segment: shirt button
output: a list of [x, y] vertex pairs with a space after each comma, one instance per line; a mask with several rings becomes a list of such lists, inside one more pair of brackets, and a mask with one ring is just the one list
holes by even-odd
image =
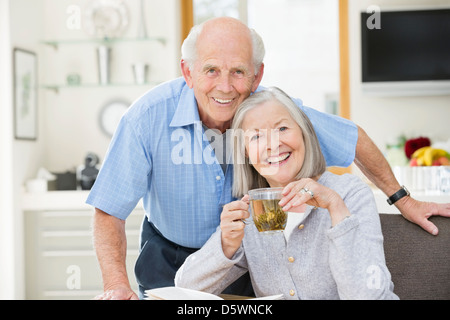
[[218, 174], [218, 176], [216, 176], [216, 180], [221, 180], [221, 178]]
[[295, 294], [295, 292], [292, 288], [289, 292], [290, 296], [294, 296]]
[[295, 261], [294, 256], [293, 258], [292, 256], [288, 258], [288, 261], [292, 263], [293, 262]]
[[304, 228], [304, 224], [300, 224], [298, 227], [298, 229], [302, 230]]

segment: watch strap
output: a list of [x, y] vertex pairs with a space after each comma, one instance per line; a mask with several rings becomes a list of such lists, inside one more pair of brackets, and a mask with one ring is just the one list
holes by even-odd
[[404, 197], [410, 195], [409, 191], [407, 190], [405, 186], [402, 186], [401, 189], [396, 192], [387, 199], [388, 204], [391, 205], [392, 205], [399, 200]]

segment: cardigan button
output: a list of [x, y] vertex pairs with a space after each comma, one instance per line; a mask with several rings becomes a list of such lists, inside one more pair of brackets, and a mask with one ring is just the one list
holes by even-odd
[[294, 296], [295, 294], [295, 292], [292, 288], [289, 292], [290, 296]]
[[288, 258], [288, 261], [291, 262], [291, 263], [295, 261], [295, 258], [291, 256], [291, 257]]
[[298, 227], [299, 230], [302, 230], [304, 228], [304, 224], [300, 224]]

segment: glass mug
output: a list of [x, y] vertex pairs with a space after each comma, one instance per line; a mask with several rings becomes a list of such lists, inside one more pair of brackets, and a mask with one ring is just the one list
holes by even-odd
[[285, 229], [287, 221], [287, 213], [283, 211], [281, 206], [278, 204], [282, 197], [282, 192], [284, 188], [261, 188], [248, 191], [252, 217], [255, 225], [259, 232], [270, 233], [282, 232]]

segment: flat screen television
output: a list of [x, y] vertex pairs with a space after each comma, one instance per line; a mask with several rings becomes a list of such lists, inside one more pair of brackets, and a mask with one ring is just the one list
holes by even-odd
[[[450, 95], [450, 8], [419, 10], [400, 10], [386, 11], [381, 8], [378, 17], [372, 16], [378, 12], [361, 12], [361, 37], [362, 83], [364, 92], [382, 95], [428, 95], [441, 94]], [[376, 18], [380, 19], [377, 23], [367, 24], [368, 18], [373, 22]]]

